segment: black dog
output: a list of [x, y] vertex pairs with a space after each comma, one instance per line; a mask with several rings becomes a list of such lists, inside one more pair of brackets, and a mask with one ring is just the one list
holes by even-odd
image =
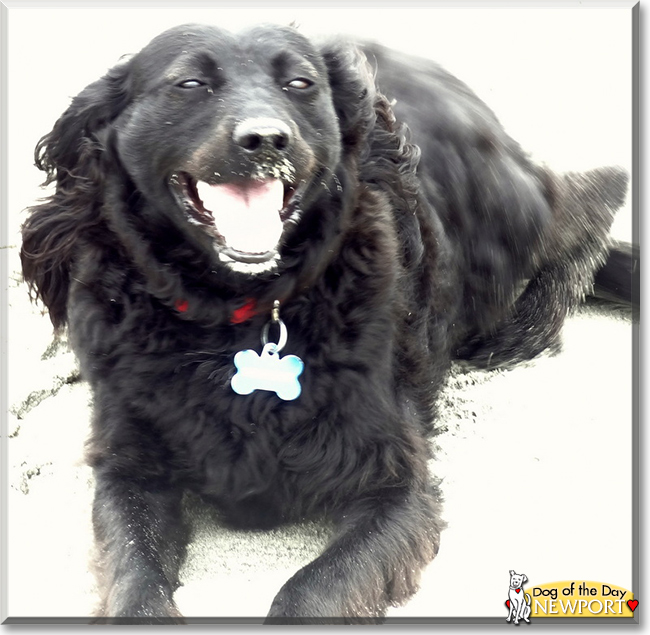
[[[34, 295], [45, 303], [56, 328], [67, 326], [84, 375], [95, 393], [90, 458], [96, 477], [94, 520], [103, 592], [102, 616], [111, 621], [181, 621], [173, 596], [188, 536], [181, 512], [182, 494], [189, 488], [218, 507], [226, 521], [241, 527], [268, 527], [317, 515], [331, 518], [336, 529], [327, 551], [285, 583], [270, 608], [269, 622], [374, 620], [415, 593], [421, 571], [437, 554], [441, 527], [439, 491], [427, 471], [437, 395], [454, 357], [488, 367], [528, 359], [557, 344], [564, 318], [592, 287], [595, 272], [606, 261], [610, 223], [625, 197], [628, 177], [616, 168], [562, 176], [533, 164], [470, 89], [431, 62], [398, 55], [373, 45], [360, 49], [337, 40], [314, 44], [290, 27], [259, 27], [235, 36], [213, 27], [185, 26], [169, 30], [82, 92], [37, 147], [37, 163], [57, 185], [55, 194], [32, 209], [23, 229], [22, 269]], [[616, 264], [601, 286], [615, 296], [623, 279]]]

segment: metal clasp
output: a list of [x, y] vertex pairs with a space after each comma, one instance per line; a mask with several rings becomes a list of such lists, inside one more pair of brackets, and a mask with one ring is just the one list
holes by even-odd
[[[285, 345], [287, 341], [288, 335], [286, 326], [279, 316], [280, 303], [278, 299], [274, 303], [271, 314], [271, 321], [265, 324], [262, 333], [261, 340], [264, 347], [264, 351], [268, 353], [278, 353]], [[271, 324], [277, 324], [279, 327], [279, 339], [277, 343], [269, 342], [268, 337]]]

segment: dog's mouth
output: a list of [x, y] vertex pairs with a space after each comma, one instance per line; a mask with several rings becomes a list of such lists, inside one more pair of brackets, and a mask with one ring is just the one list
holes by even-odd
[[196, 179], [186, 173], [175, 173], [170, 179], [170, 183], [189, 221], [203, 229], [216, 243], [221, 260], [250, 264], [266, 263], [277, 259], [279, 246], [286, 223], [294, 216], [299, 195], [297, 187], [276, 178], [250, 179], [229, 183], [210, 184]]

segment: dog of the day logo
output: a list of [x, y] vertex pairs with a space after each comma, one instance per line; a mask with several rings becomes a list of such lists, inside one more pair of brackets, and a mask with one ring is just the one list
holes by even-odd
[[612, 617], [633, 617], [639, 605], [632, 592], [624, 588], [612, 584], [589, 581], [572, 580], [534, 585], [524, 591], [523, 586], [528, 580], [527, 576], [511, 570], [508, 597], [505, 603], [508, 610], [507, 621], [517, 625], [522, 620], [530, 624], [530, 618], [577, 617], [597, 617], [601, 618]]
[[508, 600], [505, 601], [509, 611], [506, 621], [518, 625], [521, 619], [530, 624], [531, 604], [531, 596], [523, 590], [523, 585], [528, 579], [525, 574], [517, 574], [514, 570], [510, 570], [510, 583], [508, 595]]

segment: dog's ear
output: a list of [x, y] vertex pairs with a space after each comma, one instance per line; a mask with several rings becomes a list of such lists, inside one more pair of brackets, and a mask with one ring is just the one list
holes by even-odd
[[510, 570], [509, 572], [510, 576], [515, 575], [515, 571], [514, 570]]
[[48, 309], [53, 326], [57, 329], [65, 325], [70, 271], [78, 238], [100, 222], [99, 216], [105, 172], [101, 160], [104, 149], [102, 134], [130, 101], [129, 78], [130, 62], [124, 62], [112, 69], [101, 79], [90, 85], [79, 94], [55, 124], [51, 132], [40, 140], [35, 151], [36, 166], [47, 174], [45, 185], [56, 182], [56, 190], [43, 202], [28, 209], [28, 216], [22, 228], [23, 245], [20, 253], [24, 278], [28, 285], [33, 300], [41, 300]]
[[524, 574], [522, 574], [522, 584], [528, 581], [528, 579], [526, 575]]
[[71, 104], [54, 125], [52, 131], [43, 137], [36, 146], [35, 155], [36, 166], [47, 174], [46, 184], [56, 179], [59, 185], [64, 185], [69, 178], [74, 179], [84, 168], [84, 153], [95, 140], [97, 133], [118, 116], [128, 104], [131, 98], [130, 83], [130, 60], [119, 64], [107, 72], [105, 76], [88, 86], [72, 100]]
[[356, 149], [365, 139], [367, 134], [374, 125], [375, 119], [374, 104], [376, 93], [372, 72], [364, 54], [354, 45], [340, 39], [331, 39], [321, 44], [321, 53], [326, 64], [333, 103], [339, 122], [344, 152]]

